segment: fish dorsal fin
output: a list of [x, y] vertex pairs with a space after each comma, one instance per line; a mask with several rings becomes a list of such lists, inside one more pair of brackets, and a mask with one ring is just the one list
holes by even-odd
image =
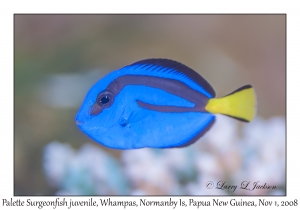
[[[215, 97], [215, 92], [213, 88], [203, 77], [193, 70], [185, 65], [176, 61], [168, 59], [156, 58], [152, 58], [154, 59], [147, 59], [138, 61], [128, 66], [142, 66], [143, 70], [148, 71], [146, 70], [153, 71], [160, 71], [164, 72], [168, 71], [172, 73], [177, 75], [181, 75], [196, 83], [211, 95], [211, 97]], [[161, 67], [159, 68], [152, 68], [154, 67]]]

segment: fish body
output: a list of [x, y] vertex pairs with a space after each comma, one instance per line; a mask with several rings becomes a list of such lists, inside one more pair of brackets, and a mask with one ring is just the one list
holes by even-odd
[[215, 114], [224, 114], [243, 121], [251, 121], [255, 114], [255, 96], [252, 86], [247, 85], [220, 99], [215, 98], [215, 92], [211, 85], [201, 76], [190, 68], [176, 61], [165, 59], [146, 59], [134, 63], [112, 72], [97, 82], [89, 91], [81, 107], [76, 116], [76, 123], [81, 130], [97, 142], [107, 147], [115, 149], [134, 149], [147, 147], [154, 148], [170, 148], [187, 146], [193, 143], [208, 131], [215, 121]]

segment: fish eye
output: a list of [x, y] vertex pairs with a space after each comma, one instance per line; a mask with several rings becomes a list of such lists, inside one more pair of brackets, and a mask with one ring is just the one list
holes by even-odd
[[111, 106], [114, 100], [114, 96], [110, 91], [106, 90], [98, 94], [96, 101], [97, 104], [101, 107], [105, 108]]
[[105, 96], [100, 99], [100, 103], [103, 104], [104, 104], [108, 103], [110, 99], [109, 96], [105, 95], [107, 96]]

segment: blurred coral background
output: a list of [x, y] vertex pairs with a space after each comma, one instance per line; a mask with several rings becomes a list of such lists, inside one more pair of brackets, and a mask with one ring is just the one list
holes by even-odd
[[[286, 156], [285, 152], [286, 126], [286, 15], [15, 15], [14, 78], [14, 195], [286, 195]], [[256, 91], [258, 104], [256, 120], [248, 124], [239, 122], [224, 116], [218, 116], [216, 124], [203, 138], [187, 148], [177, 149], [145, 149], [121, 151], [108, 149], [92, 141], [77, 128], [74, 119], [87, 91], [95, 82], [108, 73], [123, 66], [145, 58], [170, 58], [183, 63], [195, 70], [210, 82], [217, 92], [217, 96], [223, 96], [246, 84], [252, 84]], [[252, 191], [238, 188], [243, 181], [265, 183], [277, 189], [256, 189]], [[236, 191], [216, 189], [218, 181], [226, 181], [226, 185], [238, 185]], [[210, 190], [206, 186], [210, 180], [215, 184]]]

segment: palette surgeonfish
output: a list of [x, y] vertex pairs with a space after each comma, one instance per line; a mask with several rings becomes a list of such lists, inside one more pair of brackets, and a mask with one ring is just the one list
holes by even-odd
[[251, 85], [246, 85], [227, 95], [221, 98], [216, 98], [216, 94], [213, 88], [205, 79], [192, 69], [176, 61], [165, 59], [146, 59], [131, 64], [110, 73], [98, 81], [88, 92], [81, 107], [76, 116], [76, 124], [84, 133], [97, 142], [107, 147], [115, 149], [134, 149], [147, 147], [154, 148], [168, 148], [185, 147], [195, 142], [211, 128], [215, 121], [215, 114], [222, 114], [245, 122], [249, 122], [254, 118], [256, 110], [256, 102], [254, 90]]

